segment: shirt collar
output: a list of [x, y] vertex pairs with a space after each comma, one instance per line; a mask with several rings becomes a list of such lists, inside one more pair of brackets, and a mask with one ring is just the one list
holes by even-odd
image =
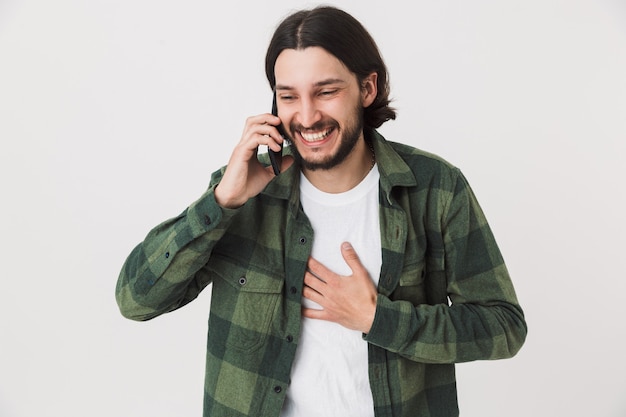
[[[392, 143], [388, 142], [380, 133], [373, 129], [366, 129], [365, 132], [366, 139], [372, 141], [376, 157], [376, 161], [380, 174], [380, 183], [382, 191], [384, 192], [388, 201], [391, 202], [391, 192], [394, 187], [398, 186], [409, 187], [417, 185], [417, 181], [411, 169], [393, 147]], [[293, 163], [289, 168], [275, 178], [268, 184], [263, 193], [269, 196], [281, 199], [290, 200], [291, 205], [297, 207], [299, 204], [299, 191], [300, 171]], [[289, 149], [285, 148], [285, 153], [290, 154]]]
[[376, 157], [376, 161], [380, 174], [380, 183], [382, 191], [384, 192], [388, 202], [391, 203], [391, 193], [393, 188], [398, 186], [405, 187], [412, 187], [417, 185], [417, 181], [412, 171], [405, 161], [398, 153], [391, 142], [388, 142], [377, 130], [366, 130], [365, 134], [367, 139], [372, 141]]

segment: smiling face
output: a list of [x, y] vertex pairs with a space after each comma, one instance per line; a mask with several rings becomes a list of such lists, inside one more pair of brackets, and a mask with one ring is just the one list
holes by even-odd
[[305, 170], [328, 170], [338, 166], [351, 156], [356, 145], [363, 136], [363, 108], [370, 105], [376, 94], [376, 74], [374, 73], [360, 84], [355, 74], [348, 70], [342, 62], [321, 47], [311, 47], [303, 49], [287, 49], [281, 52], [275, 63], [276, 89], [278, 106], [278, 114], [287, 130], [294, 148], [294, 156]]

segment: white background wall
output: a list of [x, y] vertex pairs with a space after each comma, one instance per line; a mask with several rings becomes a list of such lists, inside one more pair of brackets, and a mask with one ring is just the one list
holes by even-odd
[[[264, 78], [263, 60], [267, 42], [277, 22], [292, 9], [315, 4], [301, 1], [97, 0], [0, 0], [0, 417], [63, 416], [172, 417], [201, 415], [208, 291], [188, 307], [148, 323], [134, 323], [120, 317], [113, 297], [115, 281], [125, 257], [155, 224], [180, 212], [204, 191], [211, 172], [226, 162], [248, 116], [268, 111], [271, 95]], [[460, 409], [468, 417], [588, 416], [617, 417], [626, 416], [625, 299], [626, 200], [623, 182], [626, 177], [626, 2], [617, 0], [483, 0], [465, 1], [345, 0], [334, 2], [361, 20], [377, 40], [389, 67], [398, 120], [380, 129], [388, 139], [407, 143], [437, 153], [461, 168], [469, 179], [495, 231], [527, 315], [530, 331], [524, 350], [513, 360], [458, 365]]]

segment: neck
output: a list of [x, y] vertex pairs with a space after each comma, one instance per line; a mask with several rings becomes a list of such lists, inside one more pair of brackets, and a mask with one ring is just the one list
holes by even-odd
[[367, 175], [373, 167], [375, 161], [373, 152], [362, 136], [361, 137], [348, 157], [339, 165], [327, 170], [310, 170], [304, 169], [303, 173], [310, 182], [318, 189], [324, 192], [331, 193], [339, 193], [348, 191], [358, 185]]

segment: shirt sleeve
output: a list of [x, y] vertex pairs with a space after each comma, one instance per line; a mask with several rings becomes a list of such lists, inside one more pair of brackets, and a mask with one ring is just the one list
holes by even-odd
[[527, 331], [523, 312], [519, 304], [508, 272], [491, 230], [479, 205], [467, 181], [459, 171], [455, 170], [452, 191], [443, 203], [441, 213], [441, 238], [443, 249], [441, 271], [429, 270], [426, 279], [443, 281], [450, 303], [442, 302], [432, 305], [426, 304], [414, 305], [409, 301], [397, 300], [378, 294], [376, 315], [370, 333], [364, 337], [368, 342], [418, 362], [431, 363], [453, 363], [487, 359], [500, 359], [514, 356], [524, 343]]
[[143, 241], [136, 246], [124, 263], [116, 285], [116, 300], [123, 316], [135, 320], [147, 320], [180, 307], [195, 299], [202, 290], [210, 283], [211, 277], [203, 268], [207, 263], [213, 248], [223, 235], [236, 210], [223, 209], [216, 203], [214, 191], [223, 171], [218, 171], [213, 176], [209, 188], [202, 196], [179, 215], [160, 224], [150, 231]]

